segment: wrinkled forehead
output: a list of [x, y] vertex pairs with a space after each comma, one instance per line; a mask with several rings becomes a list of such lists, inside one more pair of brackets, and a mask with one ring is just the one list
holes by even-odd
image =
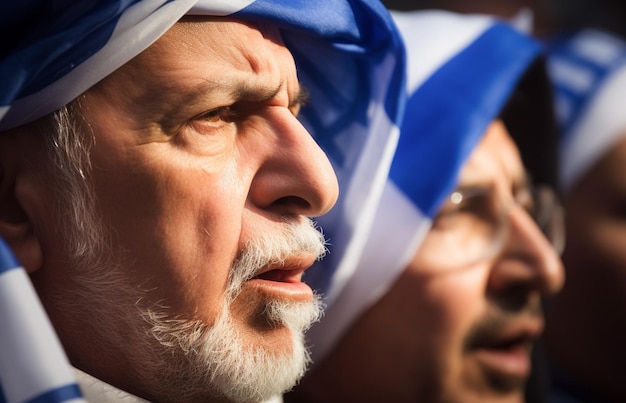
[[176, 23], [157, 40], [144, 51], [116, 70], [127, 68], [127, 65], [137, 65], [141, 68], [148, 68], [157, 72], [172, 69], [183, 69], [196, 61], [207, 64], [222, 64], [226, 61], [244, 64], [249, 64], [252, 70], [262, 70], [270, 60], [277, 62], [291, 61], [290, 51], [283, 44], [279, 30], [275, 27], [269, 24], [219, 17], [186, 16]]
[[[185, 15], [163, 34], [151, 47], [156, 46], [169, 36], [184, 30], [186, 35], [193, 35], [206, 38], [210, 41], [215, 37], [214, 41], [234, 41], [243, 38], [263, 38], [271, 41], [281, 46], [284, 46], [280, 32], [277, 26], [268, 22], [247, 20], [235, 18], [194, 15]], [[207, 47], [214, 45], [210, 42], [206, 42]]]
[[102, 93], [107, 98], [121, 102], [125, 98], [145, 106], [143, 113], [153, 109], [160, 103], [173, 105], [196, 102], [202, 98], [213, 97], [222, 102], [244, 92], [249, 94], [253, 91], [274, 92], [281, 88], [286, 89], [288, 95], [295, 95], [299, 87], [294, 60], [290, 52], [281, 42], [279, 32], [275, 27], [233, 19], [201, 17], [185, 17], [173, 26], [153, 44], [102, 80], [85, 93]]

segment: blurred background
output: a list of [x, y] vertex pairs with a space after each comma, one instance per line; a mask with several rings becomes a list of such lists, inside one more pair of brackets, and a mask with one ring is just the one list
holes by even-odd
[[435, 8], [467, 13], [483, 13], [492, 14], [507, 18], [511, 18], [524, 8], [532, 10], [534, 17], [534, 34], [540, 37], [584, 26], [604, 29], [619, 35], [626, 36], [626, 2], [622, 0], [382, 0], [388, 8], [398, 10], [429, 9]]

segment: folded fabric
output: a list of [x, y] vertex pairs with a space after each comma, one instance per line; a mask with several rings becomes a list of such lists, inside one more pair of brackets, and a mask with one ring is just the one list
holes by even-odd
[[626, 88], [626, 41], [608, 33], [593, 29], [585, 29], [553, 39], [548, 43], [549, 61], [549, 71], [554, 87], [556, 112], [561, 128], [560, 149], [561, 153], [560, 176], [560, 184], [563, 191], [567, 192], [578, 179], [621, 138], [626, 134], [626, 114], [623, 110], [623, 101]]

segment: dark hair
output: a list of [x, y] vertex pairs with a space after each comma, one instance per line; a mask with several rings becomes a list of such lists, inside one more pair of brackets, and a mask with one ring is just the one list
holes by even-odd
[[529, 68], [521, 79], [514, 92], [503, 109], [500, 115], [520, 151], [522, 159], [534, 182], [551, 186], [556, 189], [558, 177], [558, 131], [554, 112], [552, 88], [547, 73], [545, 58], [539, 57]]

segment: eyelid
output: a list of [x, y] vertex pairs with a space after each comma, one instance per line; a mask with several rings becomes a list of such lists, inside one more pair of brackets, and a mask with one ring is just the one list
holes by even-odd
[[[260, 107], [257, 103], [246, 100], [240, 100], [228, 105], [220, 106], [204, 112], [192, 118], [191, 121], [201, 120], [217, 122], [219, 120], [227, 122], [232, 122], [239, 116], [243, 110], [251, 109], [256, 109]], [[297, 116], [301, 108], [308, 102], [310, 98], [308, 90], [301, 86], [297, 94], [289, 103], [288, 107], [293, 114]]]
[[198, 115], [191, 120], [219, 121], [217, 120], [226, 121], [231, 121], [237, 116], [237, 112], [233, 106], [234, 105], [228, 106], [223, 106], [212, 109], [204, 112]]

